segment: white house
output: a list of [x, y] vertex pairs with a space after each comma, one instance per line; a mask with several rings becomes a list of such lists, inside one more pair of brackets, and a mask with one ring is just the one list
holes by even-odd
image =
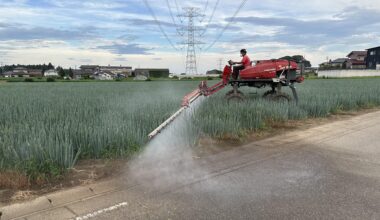
[[58, 72], [54, 69], [49, 69], [51, 70], [47, 70], [44, 72], [44, 76], [47, 77], [58, 77], [59, 76]]
[[125, 77], [132, 76], [132, 67], [128, 66], [113, 66], [107, 65], [109, 66], [100, 66], [100, 70], [103, 71], [109, 72], [113, 74], [114, 75], [121, 75]]
[[5, 78], [9, 78], [13, 76], [13, 71], [7, 71], [3, 73], [3, 75]]
[[98, 73], [97, 71], [94, 75], [94, 78], [98, 80], [113, 80], [113, 76], [109, 73], [104, 71], [100, 71]]

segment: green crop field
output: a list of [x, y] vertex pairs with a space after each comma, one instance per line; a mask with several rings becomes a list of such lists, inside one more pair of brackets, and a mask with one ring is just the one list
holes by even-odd
[[0, 170], [15, 169], [25, 172], [29, 175], [36, 176], [39, 171], [59, 173], [60, 169], [72, 167], [78, 158], [96, 158], [122, 156], [127, 155], [146, 143], [148, 133], [156, 127], [177, 109], [181, 102], [183, 95], [197, 87], [198, 82], [182, 82], [178, 83], [166, 82], [140, 82], [122, 83], [112, 82], [108, 83], [100, 82], [98, 83], [6, 83], [0, 85]]
[[[178, 108], [184, 95], [196, 88], [198, 82], [193, 81], [181, 82], [156, 82], [118, 82], [56, 83], [4, 83], [0, 85], [0, 171], [16, 170], [34, 178], [38, 173], [55, 174], [73, 166], [78, 159], [91, 158], [125, 157], [136, 151], [148, 141], [147, 135]], [[355, 110], [363, 107], [380, 106], [380, 79], [310, 80], [298, 86], [300, 101], [298, 107], [293, 103], [276, 103], [260, 98], [266, 89], [257, 90], [252, 88], [242, 89], [247, 94], [248, 100], [240, 103], [227, 103], [223, 96], [230, 87], [213, 96], [205, 99], [198, 109], [193, 109], [194, 113], [188, 124], [192, 131], [191, 138], [195, 139], [203, 135], [214, 137], [221, 137], [228, 134], [239, 138], [250, 132], [268, 126], [269, 122], [281, 122], [291, 119], [302, 119], [310, 117], [323, 117], [342, 110]], [[290, 93], [288, 88], [283, 89]]]
[[[310, 118], [325, 117], [332, 113], [336, 113], [342, 111], [357, 110], [361, 108], [379, 106], [380, 104], [380, 79], [376, 78], [368, 79], [340, 79], [318, 80], [311, 80], [297, 85], [297, 89], [300, 99], [299, 106], [294, 103], [276, 103], [264, 100], [261, 96], [268, 89], [261, 89], [259, 90], [248, 88], [241, 89], [248, 96], [247, 101], [240, 103], [233, 103], [227, 104], [223, 97], [224, 93], [222, 92], [210, 98], [200, 106], [193, 118], [194, 129], [198, 129], [198, 132], [207, 134], [213, 137], [222, 137], [227, 134], [228, 136], [238, 138], [250, 132], [264, 127], [273, 122], [283, 122], [287, 120], [296, 120]], [[284, 88], [283, 90], [291, 95], [290, 88]], [[249, 94], [254, 92], [258, 90], [258, 94]]]

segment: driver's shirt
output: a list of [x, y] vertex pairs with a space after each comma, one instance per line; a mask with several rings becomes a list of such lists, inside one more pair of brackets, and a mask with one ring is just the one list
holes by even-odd
[[242, 62], [242, 63], [244, 67], [244, 68], [251, 67], [251, 61], [249, 57], [247, 56], [249, 55], [244, 55], [241, 62]]

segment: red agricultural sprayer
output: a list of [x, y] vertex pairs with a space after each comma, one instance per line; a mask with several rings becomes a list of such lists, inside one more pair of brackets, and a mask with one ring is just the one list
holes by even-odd
[[178, 116], [194, 101], [201, 96], [210, 96], [227, 86], [231, 85], [233, 89], [226, 93], [226, 98], [228, 101], [235, 100], [239, 101], [244, 99], [244, 94], [238, 89], [243, 86], [259, 88], [271, 87], [271, 89], [264, 93], [263, 97], [275, 101], [290, 101], [291, 97], [287, 94], [282, 92], [282, 87], [290, 87], [295, 101], [298, 103], [298, 97], [295, 85], [295, 83], [301, 83], [304, 81], [304, 77], [298, 73], [298, 66], [296, 62], [285, 60], [263, 60], [257, 62], [256, 65], [246, 68], [240, 71], [239, 77], [232, 77], [232, 63], [230, 60], [228, 65], [225, 66], [222, 76], [222, 81], [208, 88], [206, 81], [202, 81], [197, 89], [186, 95], [183, 99], [181, 108], [147, 136], [151, 139], [154, 137]]

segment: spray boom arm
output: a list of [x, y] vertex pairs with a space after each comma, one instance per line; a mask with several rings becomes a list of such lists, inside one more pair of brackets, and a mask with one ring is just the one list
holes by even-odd
[[189, 107], [191, 103], [201, 96], [209, 96], [217, 92], [222, 89], [228, 84], [228, 79], [227, 81], [223, 79], [224, 80], [210, 87], [207, 86], [207, 81], [203, 81], [199, 84], [198, 88], [188, 94], [183, 98], [181, 108], [171, 116], [164, 122], [148, 135], [149, 140], [153, 138], [157, 135], [176, 118], [187, 108]]
[[199, 85], [198, 89], [195, 90], [184, 97], [182, 102], [182, 106], [189, 106], [189, 104], [197, 98], [202, 95], [204, 96], [208, 96], [212, 95], [225, 87], [229, 82], [230, 76], [232, 72], [231, 70], [231, 66], [226, 66], [224, 69], [222, 77], [222, 81], [210, 87], [207, 86], [207, 81], [202, 81]]

